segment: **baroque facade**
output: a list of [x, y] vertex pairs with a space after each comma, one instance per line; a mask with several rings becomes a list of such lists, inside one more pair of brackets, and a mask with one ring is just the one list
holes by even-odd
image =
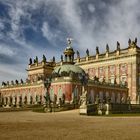
[[[49, 93], [51, 101], [57, 104], [61, 101], [65, 101], [65, 103], [72, 103], [74, 102], [79, 103], [80, 98], [82, 91], [83, 84], [87, 93], [88, 103], [96, 103], [98, 97], [102, 101], [108, 99], [113, 103], [126, 103], [129, 96], [132, 103], [139, 103], [139, 69], [140, 57], [139, 55], [140, 49], [137, 45], [137, 39], [134, 41], [129, 40], [127, 48], [121, 50], [119, 42], [117, 42], [117, 50], [110, 52], [108, 44], [106, 47], [106, 52], [102, 54], [99, 53], [99, 49], [100, 48], [96, 47], [96, 55], [94, 56], [90, 55], [88, 49], [87, 49], [85, 57], [80, 57], [80, 54], [77, 50], [77, 57], [74, 59], [75, 52], [71, 46], [71, 40], [68, 41], [68, 46], [64, 51], [64, 60], [62, 55], [61, 57], [61, 61], [56, 64], [54, 56], [51, 62], [47, 62], [45, 55], [44, 54], [41, 62], [39, 62], [37, 57], [33, 60], [30, 58], [28, 67], [27, 72], [28, 72], [28, 76], [25, 82], [21, 79], [20, 82], [18, 80], [9, 82], [3, 82], [0, 90], [1, 102], [4, 106], [9, 105], [14, 105], [18, 106], [22, 104], [22, 105], [33, 104], [45, 104], [45, 97], [47, 92]], [[51, 83], [48, 82], [51, 76]]]
[[136, 37], [134, 41], [132, 41], [129, 39], [127, 48], [123, 49], [120, 48], [120, 44], [121, 43], [117, 42], [116, 48], [117, 49], [111, 52], [109, 51], [109, 47], [110, 46], [106, 45], [106, 52], [102, 54], [99, 53], [99, 49], [100, 48], [96, 47], [96, 55], [94, 56], [90, 56], [88, 52], [86, 57], [84, 57], [80, 58], [78, 54], [77, 61], [76, 65], [77, 65], [84, 69], [89, 75], [89, 76], [92, 80], [94, 76], [100, 77], [99, 78], [101, 82], [105, 77], [105, 81], [109, 83], [114, 83], [114, 81], [118, 84], [126, 84], [129, 90], [129, 95], [131, 99], [131, 103], [137, 104], [135, 103], [140, 103], [140, 88], [139, 90], [140, 82], [140, 49], [137, 45], [137, 39]]

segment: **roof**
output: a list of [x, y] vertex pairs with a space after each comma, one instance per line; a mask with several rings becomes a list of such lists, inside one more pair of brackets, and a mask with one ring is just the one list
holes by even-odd
[[66, 65], [63, 65], [56, 67], [52, 73], [53, 74], [62, 75], [62, 73], [70, 74], [72, 72], [78, 74], [80, 74], [85, 75], [85, 71], [81, 68], [79, 66], [68, 64], [64, 64]]

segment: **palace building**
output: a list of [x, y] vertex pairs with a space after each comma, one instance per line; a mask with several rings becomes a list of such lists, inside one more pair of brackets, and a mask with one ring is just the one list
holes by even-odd
[[129, 95], [131, 99], [131, 103], [135, 103], [133, 104], [139, 103], [140, 99], [139, 97], [140, 95], [140, 88], [139, 90], [140, 82], [140, 49], [137, 45], [137, 39], [136, 37], [134, 41], [132, 41], [129, 39], [127, 48], [123, 49], [119, 48], [121, 47], [119, 42], [117, 42], [116, 48], [117, 49], [111, 52], [109, 51], [109, 47], [110, 46], [106, 45], [106, 52], [102, 54], [99, 53], [99, 49], [100, 48], [96, 47], [96, 55], [94, 56], [90, 56], [88, 52], [87, 55], [88, 56], [81, 58], [78, 55], [77, 59], [76, 64], [77, 65], [84, 69], [86, 73], [88, 73], [91, 80], [95, 76], [99, 77], [99, 80], [102, 81], [104, 77], [105, 79], [105, 81], [113, 84], [115, 81], [118, 85], [119, 84], [125, 85], [126, 84], [129, 90]]
[[106, 52], [101, 54], [99, 53], [99, 49], [100, 48], [96, 47], [96, 55], [90, 55], [88, 48], [85, 57], [80, 57], [80, 53], [77, 51], [77, 55], [75, 59], [74, 55], [75, 53], [71, 45], [72, 45], [70, 40], [68, 40], [68, 45], [64, 51], [64, 56], [61, 56], [61, 62], [55, 62], [54, 56], [51, 62], [47, 61], [44, 54], [42, 60], [43, 61], [39, 62], [37, 56], [33, 61], [30, 57], [28, 68], [27, 67], [28, 76], [25, 82], [21, 79], [20, 81], [2, 82], [2, 85], [0, 89], [0, 101], [3, 106], [10, 106], [14, 105], [18, 106], [20, 105], [41, 104], [45, 104], [45, 99], [46, 93], [50, 95], [50, 100], [55, 103], [58, 104], [60, 101], [64, 103], [79, 103], [80, 97], [82, 93], [82, 87], [84, 87], [87, 92], [88, 103], [92, 104], [96, 103], [98, 98], [102, 102], [105, 100], [110, 99], [110, 102], [115, 103], [126, 103], [129, 97], [131, 103], [138, 104], [140, 99], [139, 96], [139, 86], [140, 82], [139, 73], [140, 69], [139, 65], [140, 61], [140, 49], [137, 45], [137, 38], [134, 42], [129, 39], [127, 48], [121, 49], [120, 43], [118, 42], [114, 51], [109, 51], [109, 47], [110, 46], [106, 45]]

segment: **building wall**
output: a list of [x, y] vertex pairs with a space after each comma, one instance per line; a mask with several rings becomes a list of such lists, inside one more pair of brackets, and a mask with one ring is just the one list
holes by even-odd
[[46, 90], [43, 84], [38, 84], [40, 85], [27, 85], [21, 86], [23, 85], [15, 86], [17, 85], [10, 87], [10, 86], [6, 88], [2, 88], [1, 91], [1, 96], [5, 105], [8, 104], [19, 105], [21, 101], [21, 104], [36, 104], [40, 102], [41, 103], [45, 103], [44, 97], [45, 95]]
[[113, 55], [106, 57], [106, 55], [105, 54], [102, 58], [98, 57], [98, 59], [94, 57], [94, 59], [86, 59], [86, 57], [83, 61], [81, 57], [81, 61], [75, 64], [78, 65], [82, 68], [88, 73], [90, 78], [93, 79], [95, 75], [96, 76], [99, 77], [99, 80], [103, 80], [101, 79], [105, 78], [106, 82], [114, 82], [115, 78], [118, 85], [119, 84], [122, 82], [122, 83], [126, 81], [128, 85], [129, 91], [129, 95], [131, 98], [131, 102], [133, 103], [137, 103], [138, 82], [137, 77], [139, 76], [138, 73], [138, 63], [137, 59], [139, 59], [139, 55], [136, 54], [140, 54], [134, 49], [128, 49], [124, 51], [126, 52], [117, 56], [116, 56], [115, 52]]

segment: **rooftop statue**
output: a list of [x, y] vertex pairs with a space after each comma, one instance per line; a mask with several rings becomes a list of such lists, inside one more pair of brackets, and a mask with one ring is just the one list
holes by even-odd
[[55, 57], [53, 55], [53, 62], [55, 62]]
[[14, 81], [12, 79], [11, 84], [12, 85], [14, 85]]
[[44, 54], [43, 55], [43, 62], [45, 63], [46, 62], [46, 58]]
[[129, 46], [131, 43], [131, 39], [129, 39], [128, 42]]
[[107, 43], [106, 48], [106, 52], [109, 52], [109, 45]]
[[32, 59], [30, 57], [29, 61], [29, 65], [33, 64], [32, 63]]
[[120, 50], [120, 44], [117, 40], [117, 50]]
[[96, 54], [99, 54], [99, 47], [97, 45], [96, 50]]
[[63, 61], [63, 55], [61, 55], [61, 61]]
[[134, 42], [135, 42], [136, 45], [137, 43], [137, 39], [136, 37]]
[[36, 55], [36, 63], [38, 63], [38, 57]]
[[77, 51], [77, 58], [80, 58], [80, 54], [78, 50]]
[[18, 86], [18, 80], [15, 80], [15, 82]]
[[72, 42], [72, 38], [67, 38], [68, 46], [71, 46]]
[[6, 86], [7, 85], [3, 80], [2, 85], [2, 86]]
[[89, 50], [87, 48], [86, 53], [88, 57], [89, 55]]
[[23, 84], [23, 80], [21, 78], [21, 84]]
[[34, 59], [34, 63], [36, 63], [36, 59]]
[[9, 81], [7, 81], [7, 85], [9, 85]]

